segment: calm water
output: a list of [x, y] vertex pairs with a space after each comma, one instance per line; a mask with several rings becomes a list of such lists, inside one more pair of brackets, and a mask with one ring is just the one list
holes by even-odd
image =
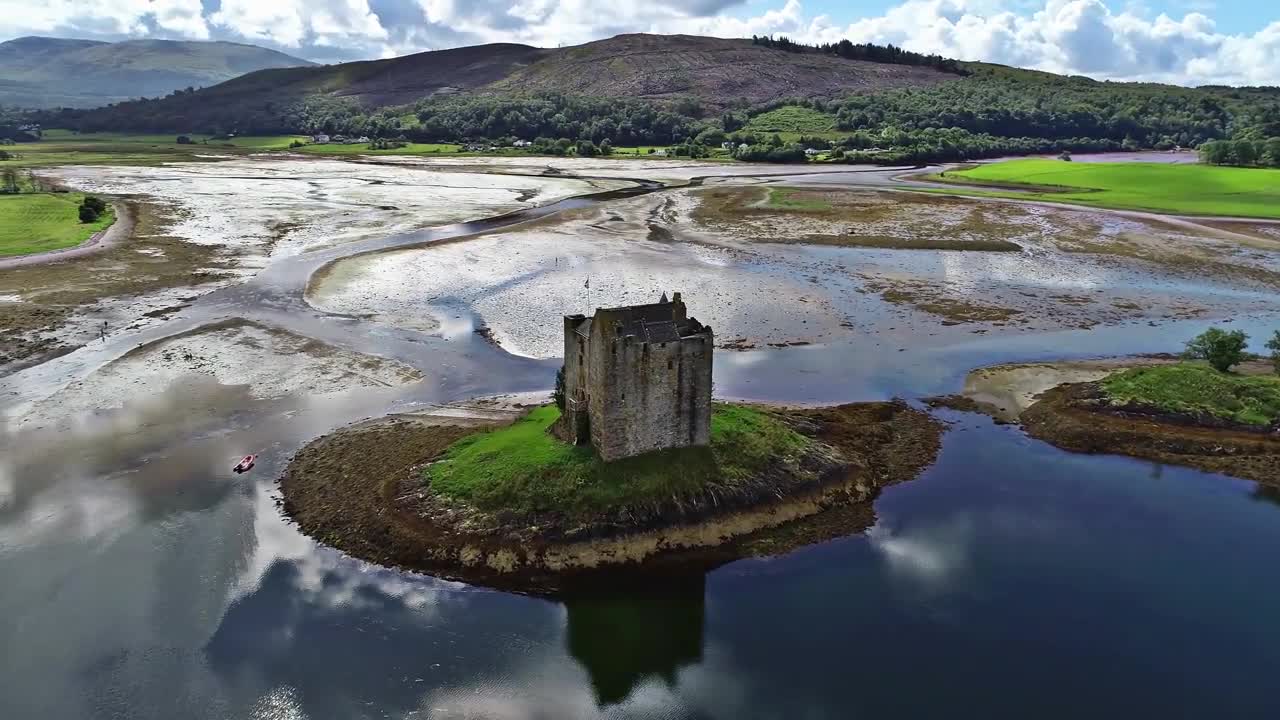
[[551, 602], [379, 569], [317, 546], [278, 518], [272, 485], [286, 451], [315, 433], [302, 410], [282, 421], [255, 426], [280, 438], [251, 480], [230, 480], [221, 466], [228, 449], [209, 450], [200, 433], [124, 470], [110, 470], [68, 446], [46, 472], [4, 478], [0, 520], [0, 717], [7, 718], [757, 717], [764, 718], [930, 717], [958, 714], [992, 717], [1274, 717], [1280, 709], [1272, 684], [1280, 659], [1280, 575], [1274, 568], [1280, 541], [1280, 505], [1246, 482], [1125, 459], [1069, 455], [973, 416], [955, 414], [939, 463], [918, 480], [886, 491], [877, 502], [878, 524], [870, 531], [773, 559], [744, 561], [669, 586]]

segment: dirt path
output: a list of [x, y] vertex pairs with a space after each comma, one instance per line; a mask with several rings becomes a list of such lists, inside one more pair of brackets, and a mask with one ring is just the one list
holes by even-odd
[[130, 237], [133, 231], [136, 221], [133, 207], [128, 203], [120, 200], [112, 200], [112, 205], [116, 220], [105, 229], [95, 233], [84, 242], [77, 246], [27, 255], [23, 255], [0, 259], [0, 270], [65, 260], [101, 251]]

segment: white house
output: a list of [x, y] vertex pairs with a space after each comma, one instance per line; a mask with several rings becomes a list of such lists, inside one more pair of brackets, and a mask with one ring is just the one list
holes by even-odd
[[514, 147], [519, 148], [523, 148], [530, 147], [533, 143], [530, 141], [519, 139], [514, 142]]
[[813, 148], [807, 148], [804, 152], [806, 156], [811, 158], [821, 154], [821, 151]]

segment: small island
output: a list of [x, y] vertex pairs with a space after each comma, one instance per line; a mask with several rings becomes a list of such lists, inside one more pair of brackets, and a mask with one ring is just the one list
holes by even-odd
[[1000, 422], [1018, 422], [1030, 436], [1070, 451], [1094, 454], [1117, 454], [1225, 474], [1280, 488], [1280, 331], [1265, 346], [1273, 352], [1270, 359], [1247, 355], [1247, 337], [1243, 332], [1212, 329], [1192, 340], [1183, 354], [1112, 359], [994, 366], [971, 372], [962, 394], [932, 400], [931, 405], [988, 413]]
[[679, 293], [652, 304], [599, 310], [593, 317], [564, 317], [566, 356], [551, 403], [517, 407], [491, 400], [482, 412], [402, 415], [356, 425], [312, 442], [294, 457], [281, 480], [284, 511], [315, 538], [364, 559], [503, 588], [543, 593], [617, 572], [705, 569], [744, 556], [779, 553], [807, 543], [860, 531], [873, 521], [869, 502], [882, 487], [914, 477], [935, 459], [943, 426], [926, 413], [901, 402], [879, 402], [810, 409], [789, 409], [712, 401], [713, 331], [688, 315]]

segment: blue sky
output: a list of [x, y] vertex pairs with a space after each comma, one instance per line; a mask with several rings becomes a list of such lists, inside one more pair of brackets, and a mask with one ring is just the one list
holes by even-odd
[[1137, 80], [1191, 84], [1280, 85], [1280, 0], [627, 0], [212, 0], [0, 0], [0, 39], [33, 34], [113, 40], [141, 37], [229, 40], [259, 44], [322, 63], [371, 58], [488, 42], [516, 42], [545, 47], [575, 44], [627, 32], [685, 33], [732, 37], [774, 33], [816, 43], [847, 38], [860, 42], [892, 43], [916, 51], [1117, 80]]
[[[1260, 1], [1220, 0], [1153, 0], [1146, 2], [1114, 2], [1108, 4], [1114, 9], [1130, 8], [1136, 14], [1154, 17], [1161, 13], [1177, 18], [1192, 12], [1199, 12], [1211, 16], [1220, 32], [1235, 33], [1260, 29], [1268, 18], [1273, 21], [1280, 19], [1279, 3], [1271, 4]], [[806, 9], [815, 14], [826, 14], [846, 25], [861, 17], [881, 15], [889, 8], [897, 4], [886, 0], [859, 0], [848, 2], [836, 0], [809, 0], [805, 5]], [[746, 17], [772, 4], [763, 0], [751, 0], [733, 12]], [[1009, 7], [1020, 7], [1028, 14], [1044, 4], [1036, 2], [1014, 2], [1003, 4]]]

